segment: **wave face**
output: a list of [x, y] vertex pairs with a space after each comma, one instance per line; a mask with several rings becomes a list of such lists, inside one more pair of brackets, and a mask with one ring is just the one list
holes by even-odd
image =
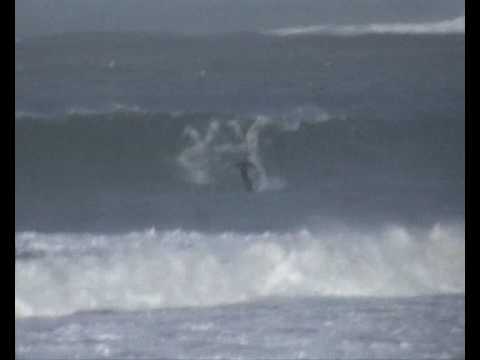
[[360, 25], [326, 25], [282, 28], [264, 32], [267, 34], [282, 36], [287, 36], [307, 34], [323, 34], [345, 36], [355, 36], [373, 34], [409, 34], [413, 35], [428, 34], [465, 34], [465, 17], [461, 16], [456, 18], [436, 22], [416, 23], [384, 23]]
[[[75, 229], [79, 231], [124, 231], [154, 226], [158, 227], [221, 230], [265, 230], [300, 225], [315, 216], [349, 217], [358, 221], [366, 216], [386, 216], [393, 220], [421, 219], [428, 222], [451, 216], [462, 217], [464, 176], [463, 124], [448, 120], [434, 119], [415, 124], [405, 123], [400, 124], [370, 119], [352, 119], [313, 107], [302, 107], [282, 114], [241, 116], [222, 114], [195, 113], [173, 114], [123, 111], [103, 114], [75, 114], [59, 119], [22, 118], [17, 120], [15, 133], [16, 219], [18, 230], [65, 231]], [[254, 194], [246, 193], [236, 163], [244, 158], [253, 163], [258, 173], [255, 182], [258, 192]], [[286, 216], [291, 211], [295, 211], [296, 217]]]
[[464, 224], [438, 224], [430, 228], [410, 228], [403, 226], [387, 226], [369, 230], [338, 226], [309, 231], [305, 229], [292, 232], [236, 233], [210, 233], [181, 231], [159, 231], [151, 230], [114, 235], [76, 234], [61, 233], [53, 234], [26, 232], [16, 234], [16, 268], [15, 309], [16, 317], [55, 316], [81, 311], [116, 310], [139, 310], [189, 306], [208, 306], [253, 301], [263, 297], [280, 296], [339, 296], [343, 297], [360, 296], [390, 297], [456, 293], [465, 293], [465, 273]]

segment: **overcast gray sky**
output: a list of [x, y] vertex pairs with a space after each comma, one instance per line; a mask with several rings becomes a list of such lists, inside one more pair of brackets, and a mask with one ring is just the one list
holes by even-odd
[[405, 22], [432, 21], [453, 18], [464, 14], [464, 0], [459, 0], [16, 0], [16, 35], [20, 36], [75, 31], [159, 31], [190, 33], [211, 33], [241, 31], [253, 31], [284, 27], [329, 24], [363, 24], [373, 22]]

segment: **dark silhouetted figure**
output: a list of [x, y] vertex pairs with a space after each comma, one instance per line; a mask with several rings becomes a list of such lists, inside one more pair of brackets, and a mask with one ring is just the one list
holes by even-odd
[[251, 162], [247, 160], [238, 161], [235, 165], [239, 168], [241, 176], [247, 191], [252, 192], [255, 190], [254, 187], [254, 181], [252, 171], [255, 171], [256, 169], [255, 165]]

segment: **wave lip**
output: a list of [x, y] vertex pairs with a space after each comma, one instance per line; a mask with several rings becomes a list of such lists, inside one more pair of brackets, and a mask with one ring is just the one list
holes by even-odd
[[465, 34], [465, 16], [460, 16], [455, 18], [435, 22], [413, 23], [375, 23], [363, 25], [331, 25], [333, 24], [293, 27], [283, 28], [266, 31], [263, 34], [279, 36], [289, 36], [311, 34], [321, 34], [347, 36], [353, 36], [373, 34], [461, 34]]

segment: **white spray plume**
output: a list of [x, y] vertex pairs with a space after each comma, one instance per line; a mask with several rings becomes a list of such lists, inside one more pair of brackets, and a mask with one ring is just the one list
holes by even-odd
[[249, 120], [243, 120], [238, 119], [222, 122], [215, 119], [211, 121], [203, 134], [192, 126], [187, 126], [184, 131], [184, 135], [188, 138], [188, 144], [177, 157], [177, 162], [185, 173], [187, 181], [199, 185], [215, 184], [216, 178], [214, 168], [223, 168], [239, 159], [246, 159], [255, 166], [257, 177], [256, 182], [258, 191], [279, 190], [286, 186], [286, 181], [280, 178], [269, 175], [262, 159], [260, 145], [262, 131], [267, 128], [272, 128], [282, 132], [295, 132], [299, 130], [302, 124], [315, 124], [327, 121], [333, 118], [329, 114], [314, 107], [300, 107], [282, 117], [274, 118], [263, 115], [258, 115]]

